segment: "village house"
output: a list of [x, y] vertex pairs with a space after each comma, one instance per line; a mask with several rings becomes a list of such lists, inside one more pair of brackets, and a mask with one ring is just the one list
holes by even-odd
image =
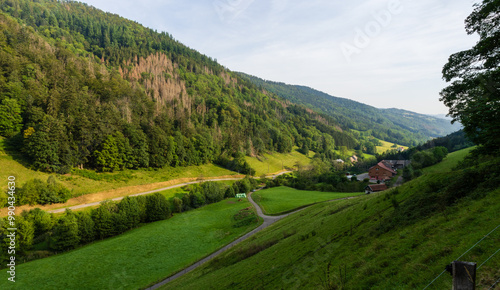
[[387, 162], [383, 161], [379, 162], [378, 164], [374, 166], [369, 169], [369, 175], [370, 179], [374, 179], [383, 181], [391, 179], [391, 178], [397, 174], [395, 170], [393, 170], [391, 164]]
[[375, 192], [383, 191], [387, 189], [388, 189], [386, 184], [372, 184], [374, 185], [369, 185], [365, 187], [365, 193], [368, 194]]
[[383, 160], [382, 162], [391, 168], [396, 170], [405, 168], [407, 166], [412, 162], [409, 160]]

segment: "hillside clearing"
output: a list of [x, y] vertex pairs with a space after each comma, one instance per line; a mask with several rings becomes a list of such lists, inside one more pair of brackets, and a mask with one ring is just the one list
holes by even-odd
[[329, 192], [311, 191], [299, 190], [289, 187], [282, 186], [263, 190], [254, 193], [253, 198], [263, 210], [265, 214], [272, 215], [278, 215], [300, 207], [324, 201], [360, 195], [365, 193], [341, 193]]
[[472, 150], [476, 148], [477, 147], [471, 147], [469, 148], [468, 148], [453, 152], [449, 154], [448, 155], [443, 161], [437, 164], [423, 169], [423, 172], [428, 174], [433, 173], [450, 172], [453, 168], [457, 166], [459, 162], [463, 160]]
[[245, 157], [245, 159], [254, 170], [256, 171], [255, 176], [269, 175], [273, 173], [279, 172], [287, 169], [288, 168], [296, 168], [298, 164], [302, 165], [306, 165], [310, 164], [312, 158], [316, 154], [310, 150], [308, 157], [297, 151], [298, 147], [294, 147], [291, 153], [283, 153], [263, 154], [263, 156], [255, 157]]

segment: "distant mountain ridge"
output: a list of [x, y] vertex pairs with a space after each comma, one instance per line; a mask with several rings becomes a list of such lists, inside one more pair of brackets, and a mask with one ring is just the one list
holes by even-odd
[[293, 102], [304, 105], [315, 111], [327, 114], [338, 122], [345, 129], [350, 129], [367, 133], [377, 138], [396, 143], [406, 145], [416, 145], [429, 139], [446, 135], [461, 129], [459, 124], [451, 124], [449, 120], [444, 119], [400, 109], [393, 108], [387, 109], [380, 109], [355, 101], [345, 98], [336, 97], [314, 89], [305, 86], [288, 84], [264, 80], [257, 77], [245, 74], [240, 72], [240, 76], [252, 82], [264, 90], [268, 91]]

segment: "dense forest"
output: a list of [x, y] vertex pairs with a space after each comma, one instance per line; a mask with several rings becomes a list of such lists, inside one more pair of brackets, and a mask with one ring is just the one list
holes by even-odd
[[243, 158], [245, 154], [253, 156], [268, 152], [289, 152], [296, 146], [314, 151], [327, 158], [335, 158], [334, 149], [342, 146], [353, 148], [359, 145], [352, 133], [343, 129], [335, 119], [261, 90], [257, 86], [224, 68], [214, 60], [183, 45], [164, 32], [160, 33], [134, 22], [81, 3], [70, 1], [50, 1], [0, 0], [0, 134], [22, 151], [34, 169], [65, 174], [75, 167], [109, 171], [132, 168], [197, 165], [212, 162], [227, 166], [244, 173], [252, 173]]
[[399, 109], [380, 109], [348, 99], [335, 97], [308, 87], [296, 85], [288, 85], [283, 83], [268, 81], [242, 73], [238, 73], [244, 78], [255, 84], [264, 90], [271, 92], [295, 103], [302, 104], [315, 111], [327, 114], [335, 120], [342, 128], [360, 131], [379, 139], [408, 146], [415, 146], [432, 138], [446, 135], [460, 129], [459, 124], [452, 125], [450, 121]]

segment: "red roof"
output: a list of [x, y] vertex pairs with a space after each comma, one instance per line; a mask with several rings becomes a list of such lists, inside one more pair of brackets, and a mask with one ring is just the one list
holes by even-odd
[[375, 184], [373, 185], [368, 185], [368, 186], [371, 190], [375, 192], [376, 191], [382, 191], [388, 189], [386, 184]]
[[377, 165], [386, 170], [389, 171], [394, 174], [397, 174], [397, 172], [395, 172], [392, 168], [388, 168], [383, 162], [384, 161], [382, 161], [377, 164]]

